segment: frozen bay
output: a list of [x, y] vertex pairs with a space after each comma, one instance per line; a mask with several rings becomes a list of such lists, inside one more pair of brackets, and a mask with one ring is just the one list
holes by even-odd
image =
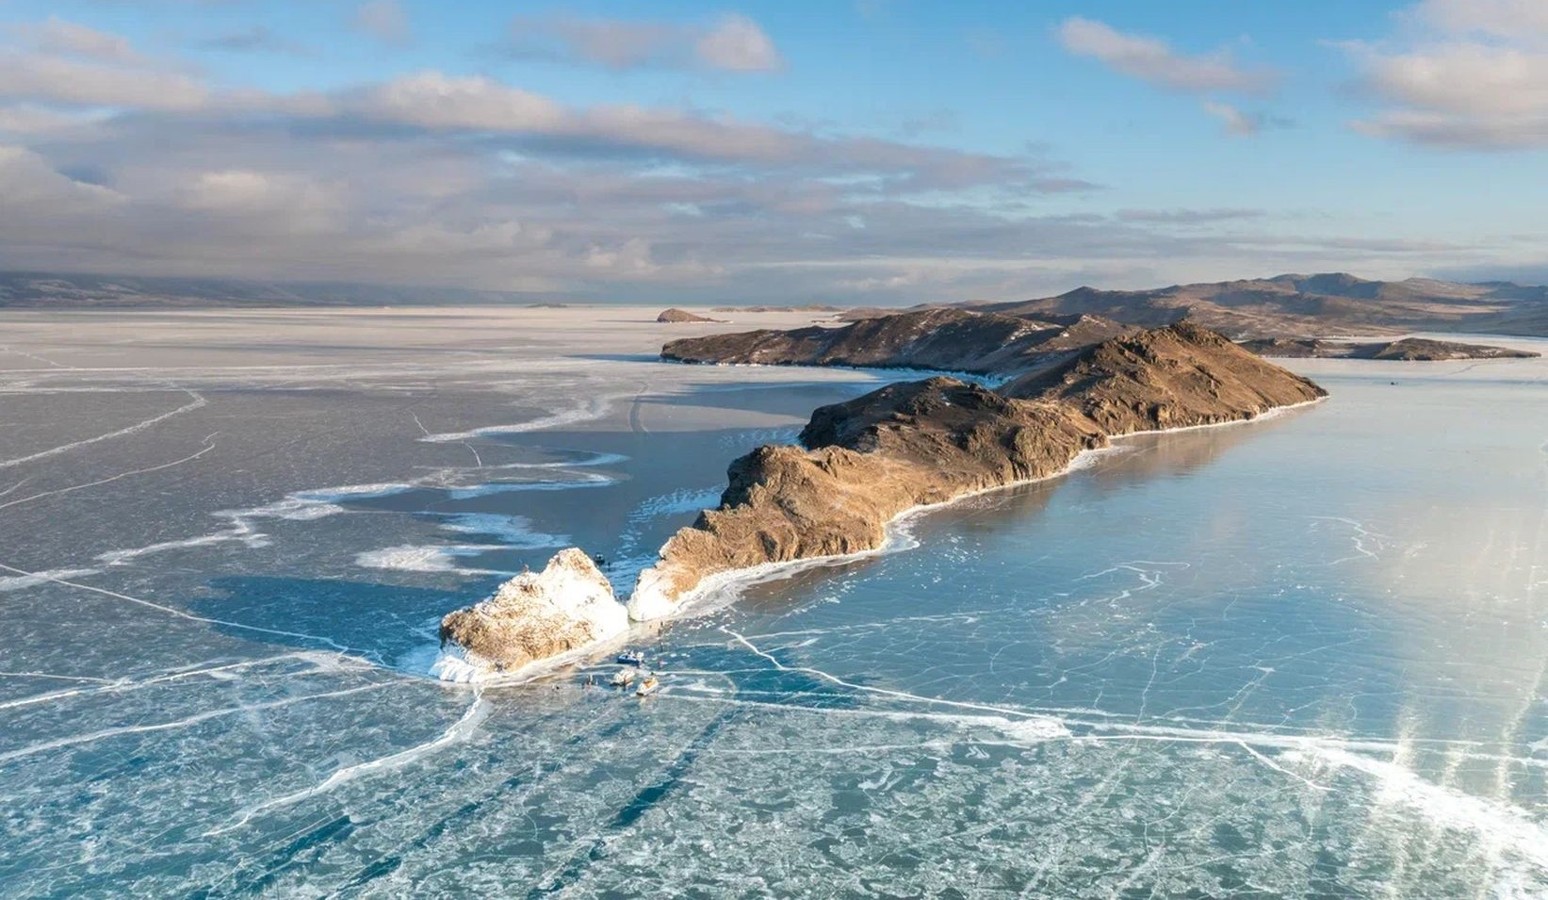
[[[730, 603], [638, 635], [659, 662], [665, 689], [644, 704], [583, 685], [585, 668], [478, 693], [423, 678], [437, 618], [570, 542], [602, 555], [621, 589], [669, 533], [715, 497], [730, 459], [763, 441], [790, 440], [810, 409], [879, 384], [878, 372], [680, 367], [651, 361], [668, 329], [641, 309], [196, 312], [117, 314], [6, 313], [0, 324], [0, 888], [5, 895], [516, 893], [702, 895], [1541, 895], [1548, 886], [1548, 365], [1540, 360], [1416, 364], [1294, 360], [1333, 393], [1328, 402], [1253, 425], [1138, 438], [1066, 478], [971, 499], [910, 522], [896, 552], [748, 587]], [[801, 322], [787, 314], [749, 317], [748, 327]]]

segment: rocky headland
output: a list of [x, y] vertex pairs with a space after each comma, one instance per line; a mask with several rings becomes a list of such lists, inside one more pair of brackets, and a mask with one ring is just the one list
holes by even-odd
[[877, 550], [886, 543], [888, 523], [909, 510], [1060, 474], [1085, 451], [1106, 447], [1114, 437], [1142, 432], [1247, 421], [1275, 409], [1314, 401], [1326, 395], [1317, 385], [1258, 357], [1215, 332], [1187, 323], [1141, 331], [1091, 317], [1050, 324], [956, 310], [927, 310], [833, 328], [726, 335], [668, 343], [663, 356], [707, 362], [783, 362], [787, 364], [889, 365], [961, 370], [999, 376], [997, 389], [947, 376], [895, 383], [850, 401], [818, 408], [794, 445], [765, 445], [732, 462], [720, 503], [666, 541], [655, 564], [641, 573], [625, 612], [603, 576], [580, 549], [562, 550], [542, 573], [523, 573], [483, 602], [447, 615], [441, 625], [440, 677], [463, 681], [510, 673], [530, 663], [585, 649], [623, 633], [629, 619], [644, 621], [672, 615], [715, 579], [763, 566]]
[[1436, 361], [1515, 358], [1537, 358], [1538, 353], [1501, 347], [1417, 338], [1408, 338], [1387, 342], [1355, 342], [1308, 338], [1271, 338], [1243, 341], [1242, 346], [1252, 352], [1264, 357], [1298, 358], [1328, 358], [1405, 361]]
[[706, 578], [767, 564], [875, 550], [885, 544], [887, 523], [906, 511], [998, 487], [1049, 477], [1067, 469], [1083, 451], [1105, 447], [1113, 437], [1139, 432], [1245, 421], [1277, 408], [1314, 401], [1326, 395], [1318, 385], [1252, 355], [1215, 332], [1182, 322], [1168, 327], [1108, 338], [1053, 366], [1031, 371], [994, 390], [946, 377], [890, 385], [849, 402], [818, 408], [801, 434], [801, 446], [764, 446], [731, 463], [722, 503], [668, 540], [656, 565], [642, 573], [629, 603], [630, 618], [644, 621], [673, 614]]

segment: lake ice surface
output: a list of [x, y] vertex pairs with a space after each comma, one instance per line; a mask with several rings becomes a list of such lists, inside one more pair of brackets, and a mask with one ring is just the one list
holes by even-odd
[[1064, 478], [971, 499], [907, 522], [897, 551], [744, 587], [699, 615], [636, 632], [664, 684], [645, 702], [584, 684], [606, 660], [483, 691], [426, 679], [438, 617], [571, 541], [602, 555], [622, 591], [667, 535], [716, 498], [727, 461], [762, 442], [791, 439], [810, 408], [874, 387], [880, 373], [670, 366], [649, 359], [668, 330], [642, 310], [5, 314], [0, 323], [0, 895], [970, 896], [1538, 896], [1548, 893], [1548, 370], [1543, 360], [1424, 364], [1292, 361], [1333, 392], [1330, 401], [1259, 424], [1138, 438]]

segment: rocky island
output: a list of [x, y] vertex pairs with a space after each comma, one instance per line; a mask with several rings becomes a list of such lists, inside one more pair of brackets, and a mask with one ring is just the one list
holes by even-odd
[[[800, 435], [800, 445], [765, 445], [732, 462], [721, 502], [667, 540], [656, 563], [641, 574], [625, 611], [584, 553], [573, 548], [560, 553], [542, 574], [525, 573], [503, 586], [493, 598], [446, 616], [441, 628], [443, 677], [471, 678], [511, 672], [530, 662], [588, 647], [623, 632], [626, 618], [642, 621], [671, 616], [714, 579], [765, 565], [872, 551], [884, 546], [890, 521], [912, 509], [1062, 473], [1085, 451], [1102, 448], [1121, 434], [1248, 421], [1270, 410], [1316, 401], [1326, 393], [1310, 381], [1265, 361], [1217, 333], [1188, 323], [1141, 331], [1087, 316], [1060, 325], [952, 310], [927, 310], [836, 328], [724, 335], [669, 343], [662, 356], [707, 362], [768, 360], [948, 368], [1000, 376], [998, 389], [947, 376], [892, 384], [847, 402], [818, 408]], [[1104, 330], [1119, 333], [1093, 341]]]
[[1406, 338], [1388, 342], [1355, 342], [1308, 338], [1273, 338], [1242, 341], [1244, 348], [1261, 356], [1291, 358], [1331, 358], [1398, 361], [1443, 361], [1476, 359], [1537, 358], [1539, 353], [1495, 346], [1453, 342], [1419, 338]]
[[659, 313], [656, 319], [656, 323], [675, 324], [706, 323], [720, 323], [724, 321], [704, 316], [679, 308], [669, 308]]
[[874, 550], [885, 544], [887, 523], [908, 510], [999, 487], [1049, 477], [1064, 471], [1084, 451], [1107, 446], [1112, 437], [1146, 431], [1246, 421], [1272, 409], [1314, 401], [1326, 395], [1317, 385], [1250, 354], [1215, 332], [1184, 323], [1106, 339], [1051, 367], [1033, 370], [995, 390], [947, 377], [891, 385], [851, 401], [816, 409], [797, 446], [764, 446], [733, 462], [721, 504], [669, 539], [656, 565], [642, 573], [629, 603], [631, 619], [648, 620], [672, 614], [708, 577], [761, 565]]
[[440, 625], [441, 654], [432, 668], [432, 674], [447, 681], [474, 681], [515, 671], [529, 664], [589, 647], [627, 631], [628, 614], [615, 597], [610, 582], [583, 551], [571, 547], [556, 554], [541, 573], [525, 572], [502, 584], [490, 598], [446, 615]]

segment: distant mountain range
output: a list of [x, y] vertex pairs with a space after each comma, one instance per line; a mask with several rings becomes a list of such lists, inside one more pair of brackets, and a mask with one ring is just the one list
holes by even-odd
[[1411, 331], [1466, 332], [1548, 336], [1548, 288], [1503, 282], [1455, 283], [1421, 278], [1392, 282], [1366, 280], [1344, 273], [1310, 275], [1285, 274], [1273, 278], [1183, 285], [1140, 291], [1113, 291], [1084, 287], [1053, 297], [1019, 302], [966, 304], [971, 309], [1018, 316], [1041, 317], [1079, 315], [1102, 316], [1129, 324], [1153, 327], [1186, 319], [1237, 338], [1391, 333]]
[[32, 272], [0, 272], [0, 307], [76, 309], [103, 308], [208, 308], [414, 305], [534, 305], [550, 299], [548, 295], [450, 288], [323, 282], [292, 282], [214, 278], [111, 276]]
[[[1548, 335], [1548, 288], [1504, 282], [1460, 283], [1426, 279], [1376, 282], [1340, 272], [1182, 285], [1132, 292], [1083, 287], [1054, 297], [1022, 301], [955, 304], [969, 309], [1054, 322], [1070, 321], [1079, 316], [1097, 316], [1131, 325], [1155, 327], [1187, 319], [1237, 338], [1300, 337], [1421, 331]], [[41, 308], [116, 308], [437, 305], [551, 305], [547, 295], [465, 289], [312, 282], [308, 283], [207, 278], [170, 278], [12, 272], [0, 273], [0, 307]], [[852, 319], [900, 312], [895, 309], [852, 310], [842, 317]]]

